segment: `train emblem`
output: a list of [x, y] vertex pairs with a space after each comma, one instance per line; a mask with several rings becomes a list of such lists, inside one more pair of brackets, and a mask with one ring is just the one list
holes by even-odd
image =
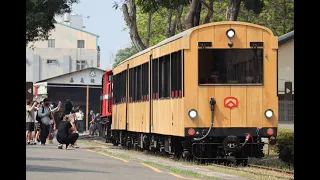
[[224, 101], [224, 106], [231, 109], [238, 106], [238, 99], [237, 98], [232, 96], [229, 96], [225, 98]]

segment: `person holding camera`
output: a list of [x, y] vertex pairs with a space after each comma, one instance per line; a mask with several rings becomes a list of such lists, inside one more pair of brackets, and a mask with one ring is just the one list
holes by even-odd
[[52, 109], [50, 109], [50, 100], [46, 98], [43, 101], [43, 105], [41, 106], [40, 107], [38, 111], [38, 115], [40, 119], [40, 139], [41, 145], [45, 145], [50, 129], [50, 125], [53, 124], [53, 120], [52, 113], [54, 113], [60, 109], [61, 104], [59, 104], [56, 108]]
[[[62, 149], [62, 145], [65, 144], [66, 144], [66, 149], [72, 148], [72, 146], [70, 148], [69, 145], [75, 144], [79, 136], [79, 134], [74, 132], [76, 131], [76, 129], [75, 124], [71, 122], [73, 118], [69, 116], [73, 116], [70, 114], [69, 115], [65, 115], [62, 121], [59, 123], [57, 135], [57, 141], [61, 144], [57, 147], [60, 149]], [[72, 132], [74, 133], [69, 133]]]
[[30, 100], [27, 100], [26, 103], [26, 144], [33, 144], [35, 143], [31, 142], [32, 138], [32, 132], [34, 131], [34, 127], [35, 121], [34, 112], [36, 105], [35, 101], [33, 104]]

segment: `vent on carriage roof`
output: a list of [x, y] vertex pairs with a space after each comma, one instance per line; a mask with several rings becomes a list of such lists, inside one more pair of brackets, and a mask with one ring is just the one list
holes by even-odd
[[294, 39], [294, 31], [292, 31], [288, 33], [283, 35], [278, 38], [278, 45], [282, 45]]

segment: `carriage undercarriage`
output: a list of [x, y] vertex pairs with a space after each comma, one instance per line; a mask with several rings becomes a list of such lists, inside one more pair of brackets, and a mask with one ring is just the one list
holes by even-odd
[[208, 137], [201, 141], [195, 141], [189, 137], [182, 137], [161, 135], [157, 134], [141, 133], [125, 131], [117, 131], [113, 130], [110, 136], [106, 137], [107, 141], [113, 143], [114, 147], [120, 145], [126, 149], [132, 149], [142, 151], [148, 151], [157, 154], [168, 155], [172, 157], [188, 160], [195, 160], [208, 163], [215, 163], [233, 161], [237, 164], [247, 165], [248, 159], [250, 157], [260, 158], [264, 157], [263, 147], [269, 143], [262, 142], [260, 137], [252, 137], [251, 135], [244, 137], [229, 136], [227, 137]]

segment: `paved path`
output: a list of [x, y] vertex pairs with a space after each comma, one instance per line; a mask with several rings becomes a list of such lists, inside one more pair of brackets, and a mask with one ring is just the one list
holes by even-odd
[[38, 145], [26, 145], [26, 178], [32, 180], [68, 180], [72, 179], [79, 180], [132, 180], [130, 179], [139, 180], [149, 180], [153, 179], [160, 180], [193, 179], [181, 176], [177, 174], [171, 173], [165, 170], [146, 165], [138, 162], [118, 158], [105, 154], [100, 154], [88, 149], [77, 149], [73, 150], [57, 149], [57, 145], [48, 145], [44, 146]]

